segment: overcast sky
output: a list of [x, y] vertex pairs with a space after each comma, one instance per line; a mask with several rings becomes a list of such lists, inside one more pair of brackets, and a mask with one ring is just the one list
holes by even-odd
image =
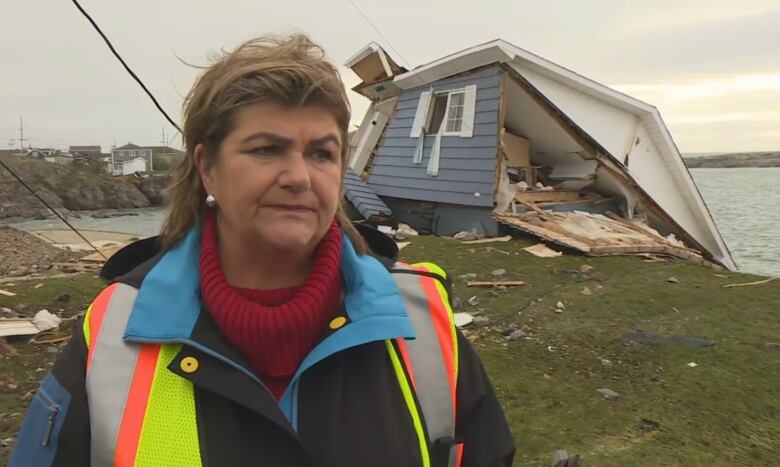
[[[166, 110], [178, 121], [181, 102], [197, 72], [177, 59], [204, 64], [209, 53], [261, 34], [305, 31], [324, 47], [331, 59], [339, 65], [371, 40], [381, 44], [402, 66], [413, 67], [498, 37], [658, 107], [682, 152], [710, 152], [780, 150], [780, 0], [658, 0], [641, 2], [620, 0], [564, 1], [483, 0], [468, 2], [436, 0], [352, 0], [401, 54], [400, 58], [347, 0], [319, 0], [315, 1], [203, 0], [81, 0], [124, 57], [155, 94]], [[121, 145], [129, 141], [143, 145], [160, 144], [164, 126], [167, 135], [174, 132], [124, 70], [69, 0], [3, 0], [0, 12], [0, 51], [4, 62], [0, 74], [0, 149], [19, 142], [19, 116], [24, 115], [25, 133], [33, 145], [63, 147], [79, 144]], [[366, 100], [350, 91], [354, 122], [359, 121], [368, 105]], [[350, 70], [341, 67], [348, 88], [359, 82]]]

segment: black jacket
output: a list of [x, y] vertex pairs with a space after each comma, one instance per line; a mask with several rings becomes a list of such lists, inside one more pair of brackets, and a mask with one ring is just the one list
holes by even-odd
[[[243, 357], [220, 333], [208, 312], [199, 312], [187, 338], [191, 345], [185, 344], [167, 369], [193, 382], [202, 466], [420, 466], [420, 453], [416, 435], [383, 340], [370, 340], [335, 352], [313, 364], [300, 375], [294, 418], [260, 384], [235, 367], [250, 368]], [[90, 423], [85, 382], [87, 346], [79, 325], [75, 334], [42, 386], [45, 390], [32, 401], [9, 466], [86, 466], [90, 464]], [[459, 360], [456, 439], [463, 442], [463, 467], [495, 467], [511, 465], [515, 448], [504, 415], [481, 363], [470, 344], [458, 332]], [[102, 271], [103, 277], [139, 288], [163, 256], [153, 238], [136, 243], [111, 258]], [[391, 257], [378, 258], [385, 264], [392, 264], [397, 254], [393, 243], [375, 232], [365, 232], [373, 251], [380, 250]], [[181, 371], [179, 362], [188, 355], [197, 358], [201, 365], [196, 373], [189, 374]], [[51, 404], [67, 408], [51, 419]], [[49, 436], [46, 445], [42, 446], [41, 436]], [[234, 364], [225, 364], [224, 357]]]

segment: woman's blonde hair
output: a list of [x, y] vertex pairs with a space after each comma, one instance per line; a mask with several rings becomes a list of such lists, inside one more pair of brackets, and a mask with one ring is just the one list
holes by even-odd
[[[214, 58], [214, 62], [198, 76], [183, 105], [185, 157], [172, 174], [172, 179], [167, 190], [168, 202], [167, 214], [162, 229], [162, 247], [168, 249], [175, 245], [194, 227], [203, 221], [207, 207], [205, 201], [206, 193], [195, 164], [194, 151], [198, 144], [204, 144], [207, 163], [213, 162], [219, 154], [220, 145], [233, 127], [236, 113], [245, 105], [261, 101], [270, 101], [297, 107], [315, 105], [326, 108], [332, 112], [341, 131], [342, 146], [341, 161], [345, 172], [347, 167], [348, 131], [350, 108], [345, 89], [337, 70], [326, 58], [323, 49], [303, 34], [286, 36], [267, 36], [249, 40], [230, 52], [223, 51]], [[341, 228], [349, 237], [359, 254], [367, 252], [366, 242], [352, 225], [340, 203], [336, 216]]]

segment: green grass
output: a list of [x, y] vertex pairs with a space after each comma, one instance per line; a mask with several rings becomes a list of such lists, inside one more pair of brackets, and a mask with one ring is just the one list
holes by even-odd
[[[13, 349], [14, 353], [9, 354], [0, 349], [0, 465], [6, 465], [12, 445], [4, 446], [2, 441], [15, 436], [20, 426], [27, 406], [33, 394], [58, 355], [61, 345], [38, 345], [30, 343], [28, 339], [14, 339], [9, 346]], [[0, 288], [17, 293], [15, 297], [0, 296], [0, 307], [8, 307], [19, 311], [20, 317], [31, 317], [42, 308], [67, 319], [84, 312], [88, 305], [103, 286], [103, 282], [94, 275], [82, 274], [66, 278], [20, 281], [11, 286], [7, 284], [0, 284]], [[76, 320], [65, 320], [59, 332], [53, 333], [51, 337], [70, 333]], [[67, 303], [58, 302], [57, 298], [66, 293], [71, 296]], [[37, 284], [44, 285], [36, 289]]]
[[[759, 286], [725, 289], [724, 284], [754, 281], [757, 277], [724, 273], [680, 261], [645, 263], [634, 257], [587, 258], [569, 255], [552, 259], [539, 259], [521, 250], [532, 243], [524, 240], [471, 246], [452, 240], [419, 236], [402, 252], [406, 261], [434, 261], [444, 267], [455, 281], [455, 291], [463, 302], [463, 311], [479, 311], [491, 320], [489, 327], [465, 331], [480, 354], [505, 409], [518, 447], [515, 466], [548, 466], [555, 449], [583, 454], [586, 466], [775, 465], [780, 452], [780, 349], [766, 344], [780, 342], [780, 280]], [[19, 355], [0, 357], [0, 441], [15, 434], [31, 392], [57, 355], [42, 346], [21, 342], [13, 344]], [[26, 303], [29, 316], [42, 307], [58, 312], [57, 295], [70, 292], [72, 298], [63, 308], [63, 317], [81, 312], [103, 285], [95, 276], [83, 275], [72, 278], [43, 280], [44, 286], [34, 290], [35, 281], [2, 288], [19, 293], [18, 297], [0, 297], [0, 307]], [[624, 341], [623, 333], [637, 329], [660, 334], [676, 334], [715, 340], [716, 346], [701, 348]], [[508, 270], [504, 279], [524, 279], [529, 285], [492, 294], [489, 290], [468, 288], [459, 275], [475, 272], [480, 279], [491, 279], [490, 272], [499, 268]], [[529, 332], [531, 339], [506, 343], [499, 331], [513, 324]], [[556, 269], [577, 270], [585, 263], [597, 269], [592, 277], [555, 273]], [[618, 402], [603, 400], [596, 389], [609, 388], [622, 395]], [[641, 430], [641, 420], [658, 423], [658, 430]], [[465, 303], [473, 294], [481, 300], [475, 308]], [[0, 466], [7, 461], [8, 448], [0, 448]], [[554, 313], [557, 301], [566, 303], [564, 313]], [[679, 279], [678, 285], [666, 282], [671, 275]], [[609, 359], [614, 365], [605, 368], [600, 359]], [[591, 288], [593, 295], [582, 295], [582, 288]], [[18, 390], [8, 390], [7, 384], [18, 384]]]
[[[407, 261], [433, 260], [446, 269], [454, 280], [456, 293], [463, 301], [463, 311], [478, 311], [491, 319], [492, 327], [467, 332], [480, 354], [506, 411], [518, 449], [515, 465], [548, 466], [553, 452], [559, 448], [583, 454], [588, 466], [737, 465], [774, 465], [780, 450], [780, 351], [766, 344], [780, 341], [780, 280], [761, 286], [725, 289], [723, 284], [756, 280], [753, 276], [729, 274], [729, 278], [718, 277], [713, 270], [681, 261], [646, 263], [635, 257], [588, 258], [570, 255], [552, 259], [540, 259], [520, 250], [531, 243], [521, 241], [468, 246], [452, 240], [420, 236], [402, 252]], [[639, 343], [624, 341], [623, 333], [637, 329], [660, 334], [676, 334], [716, 341], [715, 347], [693, 348], [671, 344]], [[490, 280], [490, 272], [499, 268], [507, 269], [506, 279], [526, 280], [528, 287], [511, 289], [494, 296], [486, 290], [468, 288], [457, 276], [475, 272], [480, 279]], [[533, 336], [530, 340], [506, 342], [499, 332], [512, 324], [519, 326]], [[593, 278], [561, 276], [554, 269], [578, 270], [585, 263], [597, 268]], [[609, 388], [621, 394], [620, 402], [603, 400], [596, 389]], [[640, 430], [642, 419], [661, 424], [658, 430]], [[481, 300], [475, 308], [465, 303], [473, 294]], [[564, 313], [554, 313], [557, 301], [566, 303]], [[614, 362], [612, 368], [602, 365], [601, 358]], [[583, 287], [591, 288], [593, 295], [582, 295]], [[542, 296], [541, 303], [529, 305], [536, 297]], [[666, 282], [673, 275], [680, 284]]]

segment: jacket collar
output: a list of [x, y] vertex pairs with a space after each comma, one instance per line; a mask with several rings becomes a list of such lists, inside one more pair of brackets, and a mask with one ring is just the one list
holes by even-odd
[[[144, 277], [125, 331], [125, 340], [152, 342], [185, 342], [191, 339], [193, 329], [201, 312], [199, 265], [201, 238], [201, 227], [196, 227], [176, 246], [161, 256]], [[350, 323], [321, 342], [304, 361], [302, 369], [341, 349], [373, 341], [402, 337], [413, 338], [414, 332], [399, 291], [391, 275], [379, 261], [370, 255], [358, 255], [345, 234], [341, 260], [341, 271], [344, 282], [345, 298], [344, 304]]]

